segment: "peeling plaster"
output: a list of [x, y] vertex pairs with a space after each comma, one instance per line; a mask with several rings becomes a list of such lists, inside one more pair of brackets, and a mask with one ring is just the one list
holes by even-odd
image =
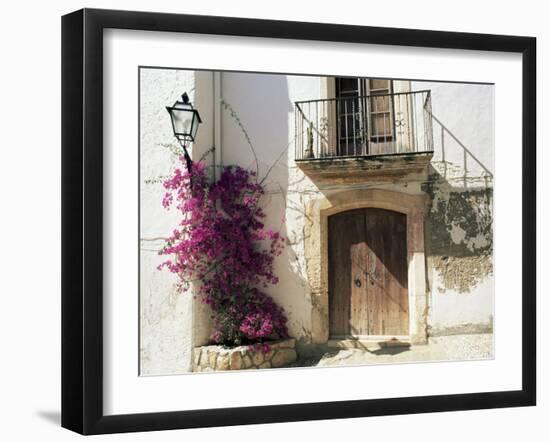
[[468, 293], [471, 289], [481, 282], [488, 276], [492, 274], [493, 270], [492, 256], [483, 254], [481, 255], [475, 255], [467, 257], [435, 257], [432, 262], [434, 267], [440, 275], [440, 281], [445, 284], [436, 288], [440, 293], [444, 293], [450, 289], [458, 291], [460, 293]]
[[454, 290], [460, 293], [468, 293], [481, 282], [493, 274], [492, 254], [493, 250], [493, 210], [492, 181], [485, 181], [486, 185], [480, 185], [478, 181], [464, 179], [470, 187], [453, 186], [434, 169], [424, 189], [432, 199], [426, 222], [426, 244], [427, 254], [434, 270], [439, 274], [437, 290], [442, 293], [448, 290]]

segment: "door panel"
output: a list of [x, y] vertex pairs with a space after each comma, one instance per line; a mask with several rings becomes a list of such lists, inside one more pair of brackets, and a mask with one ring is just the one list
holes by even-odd
[[395, 212], [381, 209], [367, 209], [365, 217], [366, 223], [366, 229], [368, 280], [367, 299], [369, 315], [369, 335], [407, 335], [409, 326], [408, 315], [408, 285], [406, 239], [406, 216]]
[[[355, 297], [360, 297], [359, 293], [361, 289], [354, 284], [353, 279], [352, 258], [351, 251], [362, 244], [366, 247], [365, 219], [363, 210], [356, 210], [334, 215], [329, 218], [329, 320], [330, 334], [334, 336], [350, 334], [350, 302], [353, 290]], [[362, 281], [363, 292], [366, 288], [366, 283]]]
[[355, 336], [408, 335], [409, 323], [406, 234], [406, 215], [382, 209], [369, 208], [345, 212], [329, 217], [329, 324], [331, 336], [353, 335]]

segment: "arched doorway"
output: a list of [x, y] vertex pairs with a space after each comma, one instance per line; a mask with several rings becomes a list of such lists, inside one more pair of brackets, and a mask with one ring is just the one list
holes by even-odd
[[311, 335], [313, 343], [326, 343], [329, 339], [330, 333], [329, 280], [329, 221], [332, 216], [348, 211], [371, 209], [383, 209], [401, 214], [406, 224], [405, 236], [406, 248], [401, 250], [406, 252], [408, 305], [408, 339], [413, 344], [427, 343], [428, 293], [426, 283], [426, 273], [424, 249], [424, 217], [428, 196], [424, 194], [414, 194], [378, 189], [355, 189], [336, 193], [309, 201], [306, 209], [307, 221], [304, 226], [305, 240], [305, 259], [307, 276], [311, 295]]
[[329, 323], [329, 335], [334, 338], [349, 337], [400, 337], [409, 335], [408, 265], [407, 260], [407, 216], [399, 212], [378, 208], [361, 208], [333, 214], [328, 219]]

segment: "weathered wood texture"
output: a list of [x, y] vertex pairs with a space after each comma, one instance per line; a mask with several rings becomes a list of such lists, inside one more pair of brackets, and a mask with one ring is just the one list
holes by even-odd
[[329, 324], [331, 336], [386, 336], [407, 335], [409, 328], [407, 261], [406, 216], [400, 213], [382, 209], [368, 208], [339, 213], [329, 218]]
[[330, 298], [329, 326], [331, 335], [344, 335], [349, 334], [350, 322], [350, 301], [352, 289], [351, 273], [352, 265], [352, 259], [351, 252], [353, 245], [365, 244], [365, 220], [363, 210], [354, 210], [332, 216], [329, 220], [329, 290]]

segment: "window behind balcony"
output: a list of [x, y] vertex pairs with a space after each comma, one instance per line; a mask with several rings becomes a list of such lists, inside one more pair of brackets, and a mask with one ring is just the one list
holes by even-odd
[[380, 145], [390, 143], [394, 135], [394, 122], [392, 104], [392, 81], [384, 79], [371, 79], [344, 77], [337, 77], [335, 82], [337, 102], [336, 111], [337, 115], [338, 149], [338, 154], [344, 156], [367, 155], [376, 151], [368, 148], [370, 144]]
[[394, 131], [393, 125], [392, 110], [392, 85], [390, 80], [380, 79], [367, 79], [367, 93], [370, 97], [370, 119], [371, 127], [370, 136], [373, 141], [388, 141], [392, 138]]

